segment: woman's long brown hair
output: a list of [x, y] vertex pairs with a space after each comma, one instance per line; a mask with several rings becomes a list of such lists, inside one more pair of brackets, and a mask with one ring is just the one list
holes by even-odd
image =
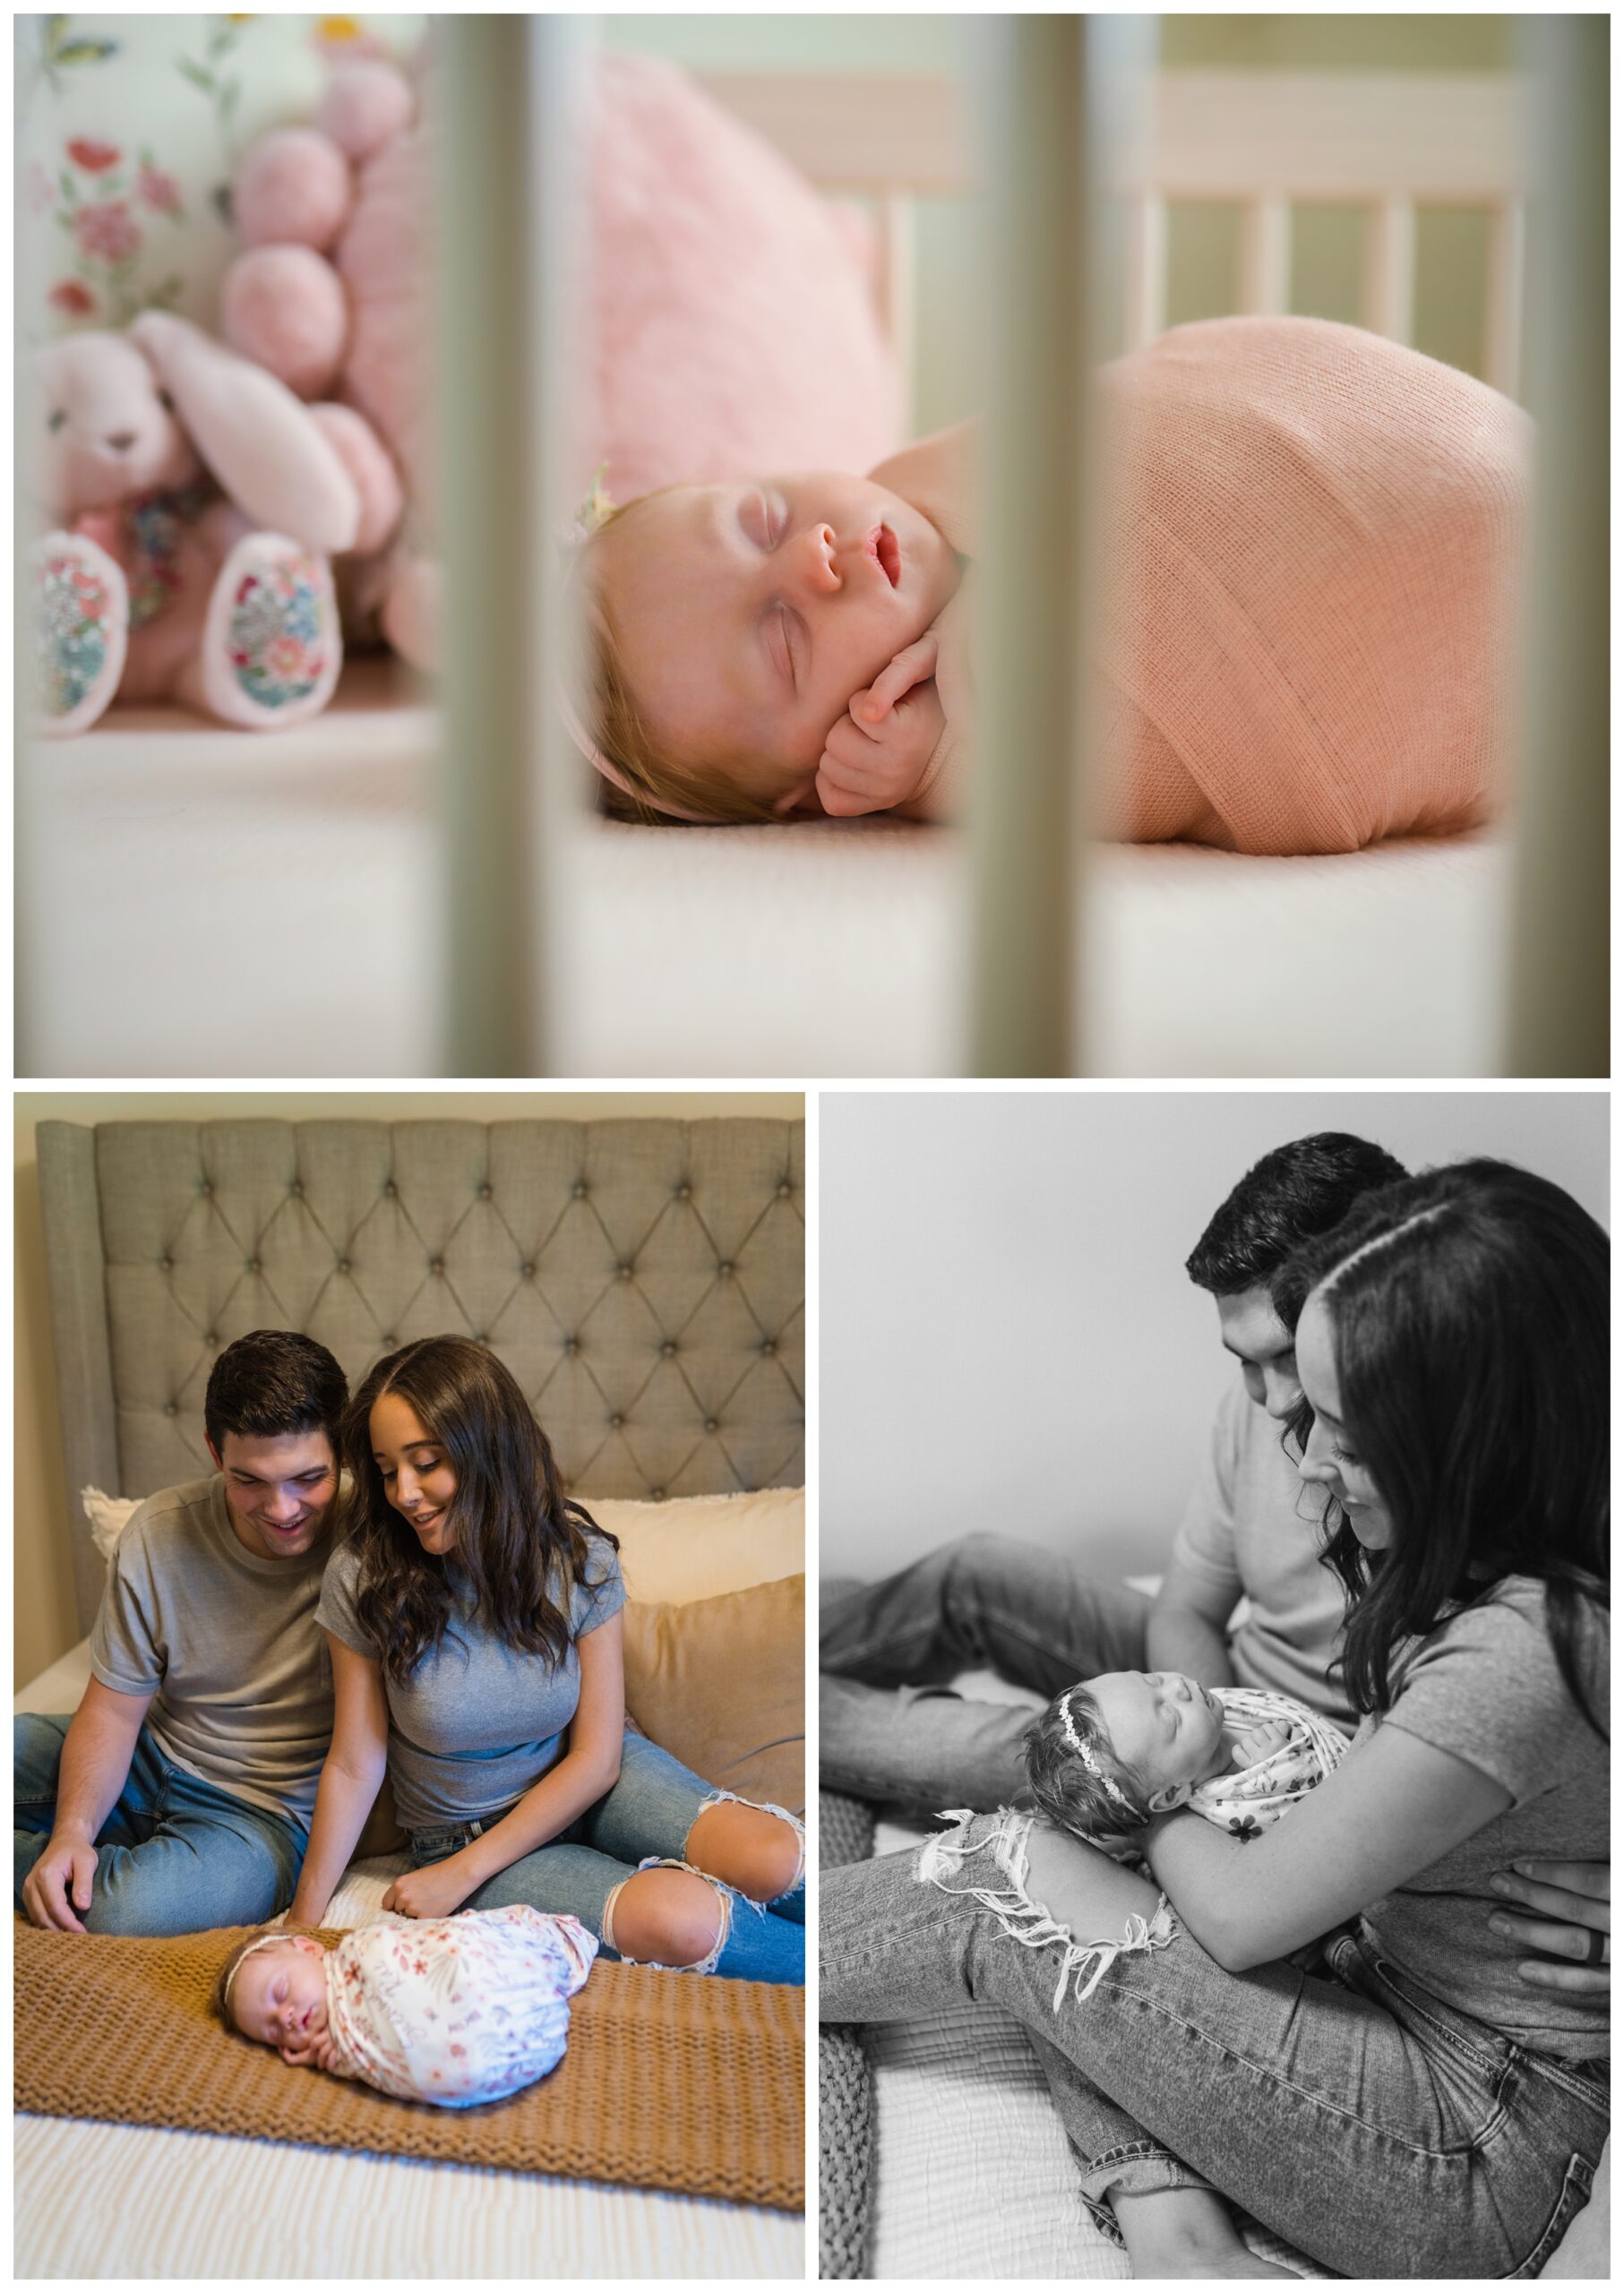
[[[343, 1454], [355, 1491], [351, 1541], [359, 1559], [357, 1612], [391, 1679], [404, 1682], [425, 1653], [440, 1646], [457, 1602], [445, 1564], [452, 1559], [472, 1590], [480, 1620], [510, 1648], [562, 1662], [571, 1642], [571, 1605], [573, 1586], [603, 1582], [586, 1576], [591, 1536], [615, 1549], [618, 1542], [563, 1492], [551, 1447], [514, 1378], [494, 1353], [468, 1338], [450, 1335], [417, 1341], [378, 1361], [350, 1402], [343, 1427]], [[373, 1404], [391, 1391], [406, 1401], [454, 1468], [458, 1485], [448, 1513], [454, 1543], [446, 1556], [426, 1554], [408, 1524], [390, 1504], [374, 1453], [369, 1421]]]

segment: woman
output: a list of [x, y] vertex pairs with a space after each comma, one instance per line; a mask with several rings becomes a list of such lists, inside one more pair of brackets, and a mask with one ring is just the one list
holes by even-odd
[[1475, 1162], [1379, 1190], [1285, 1272], [1276, 1304], [1296, 1321], [1298, 1373], [1315, 1416], [1301, 1472], [1328, 1493], [1329, 1557], [1351, 1591], [1345, 1673], [1362, 1725], [1342, 1767], [1273, 1830], [1246, 1843], [1180, 1811], [1153, 1823], [1147, 1850], [1156, 1885], [1069, 1837], [1001, 1810], [906, 1856], [830, 1872], [823, 1882], [821, 2012], [840, 2022], [908, 2017], [969, 1995], [1013, 2010], [1037, 2039], [1095, 2209], [1110, 2208], [1139, 2276], [1267, 2275], [1238, 2241], [1218, 2190], [1339, 2274], [1363, 2276], [1535, 2275], [1586, 2195], [1607, 2131], [1606, 2002], [1568, 1991], [1532, 1993], [1481, 1914], [1491, 1872], [1517, 1858], [1606, 1856], [1608, 1281], [1605, 1236], [1560, 1189], [1504, 1164]]
[[614, 1540], [562, 1493], [550, 1447], [513, 1378], [492, 1353], [467, 1339], [443, 1335], [408, 1345], [376, 1364], [354, 1398], [344, 1423], [344, 1454], [356, 1499], [351, 1533], [328, 1564], [317, 1613], [332, 1653], [336, 1722], [289, 1924], [316, 1926], [351, 1855], [387, 1766], [415, 1867], [389, 1888], [384, 1909], [422, 1919], [520, 1902], [580, 1918], [610, 1957], [776, 1982], [803, 1979], [803, 1836], [794, 1817], [714, 1791], [626, 1723], [620, 1613], [625, 1596]]

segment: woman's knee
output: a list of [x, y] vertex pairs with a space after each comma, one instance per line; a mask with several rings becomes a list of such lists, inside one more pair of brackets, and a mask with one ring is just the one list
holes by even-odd
[[756, 1902], [770, 1902], [794, 1887], [803, 1868], [804, 1847], [795, 1826], [784, 1817], [739, 1800], [717, 1801], [702, 1808], [691, 1828], [684, 1848], [684, 1859]]
[[726, 1897], [704, 1876], [677, 1868], [658, 1868], [635, 1873], [614, 1890], [606, 1909], [603, 1940], [624, 1960], [682, 1970], [704, 1969], [718, 1952], [727, 1932], [729, 1907]]

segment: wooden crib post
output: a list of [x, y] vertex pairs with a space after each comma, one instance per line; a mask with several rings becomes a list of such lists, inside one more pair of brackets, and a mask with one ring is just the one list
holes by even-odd
[[1515, 1077], [1608, 1077], [1611, 1072], [1609, 994], [1609, 288], [1608, 17], [1559, 16], [1530, 19], [1535, 168], [1528, 222], [1527, 405], [1539, 425], [1538, 479], [1525, 632], [1526, 666], [1517, 821], [1505, 1072]]
[[1079, 635], [1083, 580], [1083, 425], [1089, 238], [1085, 117], [1089, 38], [1085, 19], [1067, 14], [985, 19], [991, 268], [987, 322], [992, 387], [984, 473], [986, 563], [978, 601], [984, 652], [971, 808], [971, 995], [968, 1072], [986, 1076], [1060, 1076], [1079, 1071], [1074, 1009], [1081, 809]]
[[441, 18], [443, 159], [439, 186], [437, 379], [445, 572], [445, 660], [439, 807], [448, 927], [444, 1072], [461, 1077], [521, 1077], [548, 1072], [544, 932], [556, 927], [544, 871], [556, 838], [543, 833], [563, 776], [547, 751], [563, 738], [547, 699], [557, 657], [556, 477], [564, 428], [559, 335], [565, 293], [570, 89], [580, 32], [567, 17], [465, 14]]

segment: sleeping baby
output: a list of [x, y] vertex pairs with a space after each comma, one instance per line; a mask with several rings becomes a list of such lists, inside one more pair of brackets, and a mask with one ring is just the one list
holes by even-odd
[[1109, 1673], [1078, 1684], [1055, 1698], [1028, 1729], [1026, 1738], [1028, 1784], [1036, 1806], [1053, 1824], [1116, 1854], [1131, 1850], [1133, 1836], [1156, 1815], [1187, 1807], [1244, 1842], [1257, 1836], [1340, 1764], [1348, 1742], [1307, 1705], [1277, 1691], [1237, 1688], [1209, 1689], [1175, 1671]]
[[502, 2099], [545, 2075], [563, 2057], [569, 2022], [568, 2001], [585, 1983], [598, 1945], [573, 1917], [546, 1915], [521, 1905], [417, 1921], [386, 1914], [348, 1934], [331, 1952], [314, 1937], [272, 1929], [247, 1938], [226, 1962], [215, 1990], [215, 2008], [228, 2028], [278, 2051], [286, 2063], [362, 2081], [399, 2098], [462, 2108]]
[[[1468, 375], [1362, 330], [1315, 320], [1246, 318], [1188, 325], [1100, 370], [1110, 478], [1099, 511], [1111, 580], [1109, 606], [1089, 647], [1107, 762], [1098, 827], [1119, 840], [1188, 839], [1248, 853], [1351, 851], [1382, 836], [1460, 829], [1491, 816], [1499, 794], [1508, 721], [1505, 684], [1526, 489], [1528, 419], [1509, 401]], [[967, 572], [978, 549], [974, 425], [960, 425], [896, 455], [863, 478], [831, 471], [666, 488], [614, 509], [594, 492], [577, 554], [589, 655], [563, 708], [571, 735], [607, 784], [611, 807], [639, 818], [770, 822], [803, 813], [952, 818], [962, 812], [974, 699]]]

